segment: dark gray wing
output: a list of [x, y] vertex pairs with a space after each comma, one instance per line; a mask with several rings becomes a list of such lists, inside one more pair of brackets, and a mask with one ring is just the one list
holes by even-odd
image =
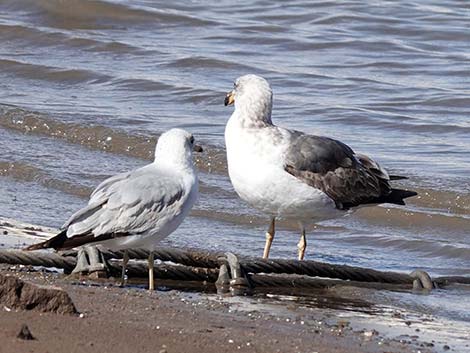
[[347, 209], [361, 204], [387, 202], [383, 201], [392, 193], [388, 175], [376, 162], [363, 155], [356, 155], [350, 147], [339, 141], [327, 137], [308, 135], [296, 131], [291, 134], [289, 147], [286, 152], [285, 170], [289, 173], [307, 184], [323, 191], [334, 201], [339, 209]]

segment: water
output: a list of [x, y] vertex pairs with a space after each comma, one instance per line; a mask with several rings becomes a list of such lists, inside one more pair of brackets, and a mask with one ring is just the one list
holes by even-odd
[[[188, 1], [172, 4], [156, 1], [0, 0], [0, 215], [55, 227], [60, 226], [73, 211], [84, 204], [91, 189], [109, 175], [143, 165], [151, 159], [156, 139], [161, 132], [176, 126], [191, 130], [207, 151], [196, 161], [201, 172], [201, 198], [191, 217], [166, 242], [173, 244], [261, 255], [268, 220], [238, 199], [227, 178], [223, 137], [224, 126], [233, 109], [222, 106], [224, 95], [238, 76], [252, 72], [268, 78], [274, 90], [273, 122], [283, 126], [338, 138], [359, 151], [372, 156], [394, 173], [411, 177], [396, 184], [417, 190], [421, 196], [409, 200], [408, 207], [380, 207], [363, 209], [349, 217], [322, 223], [310, 233], [307, 258], [408, 272], [420, 266], [434, 275], [468, 275], [470, 271], [470, 88], [470, 57], [469, 6], [464, 2], [410, 1], [284, 2], [254, 1], [238, 2], [220, 1], [211, 5]], [[271, 250], [274, 257], [295, 257], [298, 238], [297, 225], [283, 222]]]

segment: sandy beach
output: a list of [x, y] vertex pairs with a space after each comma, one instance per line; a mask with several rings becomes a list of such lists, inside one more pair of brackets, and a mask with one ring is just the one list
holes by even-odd
[[[15, 311], [3, 306], [0, 318], [0, 338], [2, 342], [0, 352], [59, 352], [63, 351], [74, 352], [188, 352], [346, 352], [431, 352], [413, 337], [406, 339], [385, 339], [381, 333], [374, 330], [356, 330], [351, 327], [351, 321], [335, 316], [334, 311], [317, 309], [305, 310], [295, 304], [270, 303], [265, 299], [259, 301], [259, 310], [255, 304], [260, 299], [250, 298], [223, 298], [213, 294], [203, 294], [170, 290], [150, 293], [145, 289], [137, 287], [120, 288], [109, 283], [98, 283], [87, 281], [72, 281], [60, 275], [46, 272], [20, 272], [3, 267], [2, 271], [34, 283], [58, 286], [68, 292], [80, 313], [76, 315], [63, 315], [30, 311]], [[35, 340], [25, 341], [16, 337], [23, 323], [28, 326]]]
[[[16, 277], [29, 283], [62, 288], [70, 297], [79, 313], [66, 315], [45, 312], [16, 310], [2, 303], [0, 319], [0, 352], [62, 352], [65, 346], [68, 352], [187, 352], [386, 352], [459, 352], [465, 349], [465, 341], [453, 339], [444, 333], [452, 327], [445, 327], [442, 321], [411, 309], [387, 303], [388, 291], [373, 291], [346, 286], [339, 288], [312, 291], [305, 296], [277, 295], [273, 293], [256, 293], [252, 296], [217, 295], [208, 285], [202, 293], [189, 284], [160, 281], [158, 290], [152, 293], [145, 289], [145, 280], [131, 279], [127, 287], [119, 287], [116, 278], [96, 279], [66, 275], [58, 271], [38, 267], [1, 264], [0, 274]], [[0, 229], [0, 248], [18, 248], [49, 235], [55, 230], [2, 218]], [[28, 341], [16, 338], [23, 324], [27, 325], [35, 339]], [[456, 337], [464, 335], [454, 327]]]

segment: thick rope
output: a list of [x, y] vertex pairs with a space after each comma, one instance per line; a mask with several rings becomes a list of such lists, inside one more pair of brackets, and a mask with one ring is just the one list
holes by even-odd
[[[214, 282], [217, 280], [218, 274], [218, 269], [213, 269], [196, 267], [192, 267], [181, 265], [174, 265], [160, 264], [154, 267], [154, 274], [155, 278], [181, 281]], [[126, 267], [128, 277], [147, 278], [148, 274], [148, 267], [147, 263], [133, 263], [129, 262]], [[122, 266], [121, 262], [111, 261], [107, 263], [111, 272], [117, 275], [121, 273]]]
[[[218, 268], [220, 263], [219, 259], [223, 254], [212, 253], [193, 250], [184, 250], [173, 248], [163, 247], [159, 247], [153, 252], [155, 259], [177, 263], [188, 266], [211, 268]], [[128, 255], [130, 259], [137, 259], [146, 260], [149, 256], [149, 250], [143, 249], [128, 249]], [[106, 259], [116, 258], [118, 259], [122, 259], [125, 251], [100, 250]], [[76, 256], [77, 251], [66, 251], [61, 254], [68, 256]]]
[[[40, 251], [35, 252], [31, 252], [12, 250], [0, 250], [0, 263], [28, 265], [61, 268], [65, 270], [69, 273], [73, 270], [77, 262], [76, 258], [71, 256], [62, 256], [53, 253]], [[218, 274], [218, 269], [183, 266], [184, 265], [174, 265], [160, 264], [154, 269], [156, 278], [189, 281], [203, 281], [216, 282]], [[135, 277], [144, 277], [148, 276], [148, 265], [145, 263], [128, 263], [127, 270], [129, 275]], [[119, 274], [122, 268], [121, 261], [108, 261], [109, 270], [114, 273]]]
[[[246, 273], [262, 273], [295, 274], [321, 277], [328, 278], [334, 278], [364, 282], [377, 282], [397, 284], [404, 284], [413, 283], [414, 278], [407, 274], [379, 271], [371, 269], [341, 265], [335, 265], [306, 260], [304, 261], [277, 259], [266, 260], [257, 258], [241, 257], [239, 261], [242, 268]], [[225, 263], [223, 254], [206, 252], [194, 250], [187, 251], [179, 249], [164, 247], [160, 247], [155, 250], [155, 258], [160, 259], [162, 261], [168, 261], [194, 267], [213, 268], [219, 268], [221, 264]], [[433, 282], [443, 286], [454, 283], [470, 284], [470, 277], [452, 276], [433, 279]], [[147, 259], [150, 251], [143, 249], [128, 249], [129, 257], [135, 259]], [[122, 259], [123, 255], [123, 251], [112, 251], [106, 250], [102, 252], [106, 259], [115, 258]], [[70, 257], [76, 255], [77, 251], [67, 251], [62, 254]]]
[[0, 263], [15, 264], [38, 266], [61, 268], [69, 272], [71, 272], [76, 265], [77, 261], [75, 257], [69, 256], [61, 256], [57, 254], [46, 252], [38, 251], [40, 252], [30, 252], [14, 250], [0, 250]]
[[305, 289], [317, 289], [332, 288], [336, 286], [352, 286], [364, 288], [387, 290], [412, 290], [412, 283], [404, 284], [379, 283], [375, 282], [366, 282], [348, 281], [332, 279], [315, 278], [296, 275], [265, 275], [253, 274], [248, 276], [249, 281], [254, 288], [263, 287], [273, 289], [296, 289], [300, 290]]
[[445, 276], [441, 277], [433, 278], [433, 282], [437, 284], [439, 286], [445, 286], [453, 284], [461, 284], [470, 285], [470, 277], [460, 276]]
[[334, 278], [364, 282], [376, 282], [400, 284], [412, 283], [413, 279], [410, 275], [390, 272], [383, 272], [375, 270], [363, 268], [353, 267], [345, 265], [335, 265], [306, 260], [302, 261], [292, 260], [280, 260], [244, 259], [239, 261], [244, 270], [249, 273], [264, 273], [293, 274], [306, 275], [314, 277]]
[[[350, 285], [357, 285], [360, 281], [362, 287], [374, 287], [375, 283], [390, 284], [407, 287], [412, 286], [416, 278], [409, 275], [341, 265], [334, 265], [310, 261], [282, 260], [265, 260], [245, 257], [238, 260], [239, 267], [253, 286], [273, 287], [278, 286], [299, 286], [328, 287], [333, 282], [325, 278], [333, 278], [347, 280]], [[181, 264], [175, 266], [166, 264], [156, 266], [156, 274], [157, 278], [191, 281], [202, 281], [215, 282], [218, 277], [219, 269], [225, 265], [225, 271], [229, 263], [224, 255], [198, 251], [185, 251], [180, 249], [164, 248], [158, 248], [155, 252], [157, 258], [163, 261], [168, 261]], [[17, 264], [50, 267], [63, 268], [66, 273], [70, 273], [77, 264], [76, 251], [65, 252], [60, 255], [48, 252], [29, 252], [14, 250], [0, 250], [0, 263]], [[445, 286], [453, 283], [470, 284], [470, 277], [449, 276], [432, 279], [431, 285]], [[147, 264], [130, 263], [127, 268], [130, 276], [143, 277], [147, 275]], [[123, 252], [115, 252], [105, 251], [104, 254], [112, 271], [121, 272], [121, 263], [109, 259], [122, 257]], [[130, 251], [130, 258], [147, 259], [149, 251], [138, 249]], [[259, 275], [259, 273], [269, 273], [289, 275], [304, 275], [323, 278], [306, 278], [300, 279], [296, 276], [271, 276]], [[225, 282], [228, 280], [221, 277], [220, 281]], [[424, 288], [430, 289], [428, 283]], [[335, 280], [334, 285], [340, 283]]]

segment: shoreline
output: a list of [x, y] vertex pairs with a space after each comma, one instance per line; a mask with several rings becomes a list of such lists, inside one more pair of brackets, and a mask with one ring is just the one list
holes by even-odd
[[[3, 306], [0, 318], [0, 338], [3, 343], [0, 352], [18, 352], [26, 350], [30, 352], [60, 351], [65, 346], [69, 352], [98, 352], [109, 351], [112, 346], [114, 352], [215, 352], [345, 352], [433, 352], [429, 348], [415, 339], [388, 339], [375, 329], [357, 330], [353, 320], [343, 318], [333, 309], [310, 308], [269, 298], [249, 297], [222, 297], [212, 294], [167, 290], [149, 293], [146, 289], [136, 286], [121, 288], [108, 281], [100, 283], [84, 280], [73, 280], [53, 272], [38, 272], [24, 267], [17, 269], [13, 266], [1, 266], [2, 272], [36, 284], [60, 287], [69, 294], [80, 315], [63, 315], [30, 311], [15, 311]], [[16, 337], [22, 325], [26, 323], [36, 340], [24, 342]]]
[[[0, 272], [37, 284], [55, 286], [65, 290], [71, 297], [82, 317], [28, 311], [20, 312], [4, 307], [0, 308], [4, 315], [0, 315], [0, 340], [8, 343], [0, 347], [0, 353], [28, 350], [32, 352], [39, 352], [60, 350], [61, 341], [76, 348], [70, 352], [90, 352], [107, 351], [110, 345], [116, 347], [114, 352], [149, 351], [184, 352], [189, 344], [192, 352], [220, 352], [224, 351], [261, 352], [431, 352], [457, 351], [452, 345], [428, 332], [422, 324], [423, 317], [410, 310], [395, 308], [391, 312], [380, 297], [383, 293], [347, 287], [341, 289], [312, 291], [311, 295], [304, 297], [272, 294], [259, 294], [247, 297], [222, 296], [208, 292], [196, 292], [194, 287], [182, 285], [180, 289], [163, 288], [151, 294], [136, 280], [124, 288], [120, 288], [113, 279], [95, 280], [65, 276], [61, 273], [38, 267], [0, 264]], [[20, 247], [52, 235], [56, 230], [0, 217], [0, 248], [11, 248]], [[23, 324], [27, 324], [36, 340], [23, 342], [15, 337]]]

